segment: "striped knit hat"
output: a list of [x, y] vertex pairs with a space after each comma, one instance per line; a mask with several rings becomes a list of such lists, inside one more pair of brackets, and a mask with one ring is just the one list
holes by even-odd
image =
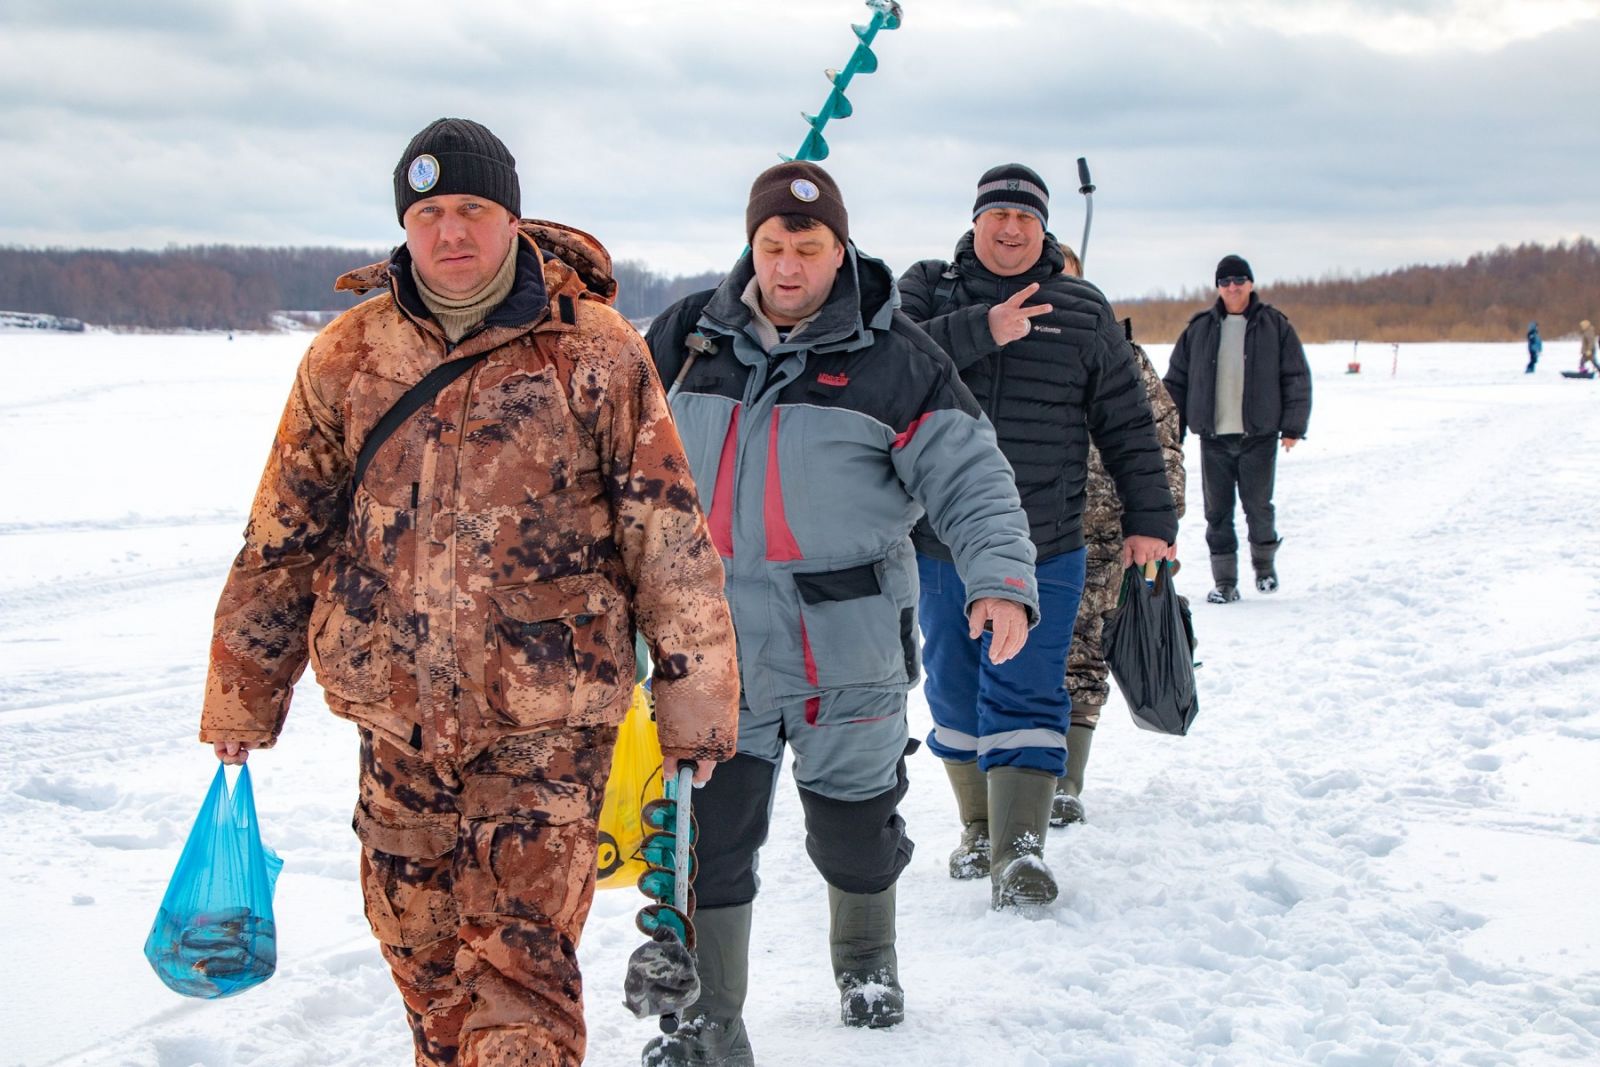
[[974, 220], [985, 211], [997, 208], [1005, 208], [1024, 211], [1036, 216], [1044, 227], [1048, 228], [1048, 190], [1044, 182], [1036, 172], [1022, 164], [1011, 163], [994, 167], [984, 173], [978, 184], [977, 195], [973, 211]]

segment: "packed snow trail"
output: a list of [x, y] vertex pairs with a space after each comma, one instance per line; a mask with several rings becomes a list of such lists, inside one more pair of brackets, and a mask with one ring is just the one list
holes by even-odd
[[[1600, 699], [1600, 383], [1525, 374], [1521, 344], [1402, 346], [1399, 374], [1344, 375], [1348, 345], [1311, 346], [1317, 393], [1309, 440], [1278, 464], [1282, 592], [1210, 606], [1196, 447], [1190, 442], [1191, 509], [1179, 542], [1199, 636], [1201, 713], [1188, 739], [1139, 733], [1114, 695], [1088, 768], [1087, 824], [1052, 833], [1046, 852], [1064, 891], [1042, 921], [988, 912], [986, 884], [951, 882], [944, 863], [957, 831], [942, 769], [919, 752], [904, 813], [920, 849], [901, 882], [899, 946], [909, 1019], [891, 1032], [844, 1030], [827, 960], [825, 889], [804, 853], [798, 802], [789, 784], [780, 789], [755, 918], [748, 1025], [763, 1066], [872, 1063], [876, 1067], [1210, 1064], [1532, 1064], [1600, 1062]], [[251, 760], [265, 837], [288, 861], [278, 890], [279, 974], [236, 1000], [186, 1002], [159, 985], [140, 947], [215, 765], [194, 739], [211, 614], [305, 336], [4, 335], [0, 343], [10, 393], [0, 408], [0, 800], [8, 1037], [0, 1065], [296, 1067], [409, 1063], [410, 1044], [400, 1003], [360, 913], [356, 843], [349, 829], [356, 774], [354, 730], [328, 714], [305, 679], [280, 746]], [[621, 980], [641, 896], [623, 889], [598, 895], [583, 947], [592, 1065], [632, 1065], [653, 1029], [621, 1006]], [[913, 732], [927, 731], [927, 708], [913, 699]]]

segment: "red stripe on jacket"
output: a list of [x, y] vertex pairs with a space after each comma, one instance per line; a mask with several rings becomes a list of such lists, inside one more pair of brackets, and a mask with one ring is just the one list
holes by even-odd
[[782, 488], [781, 471], [778, 454], [780, 409], [774, 408], [769, 434], [767, 467], [765, 484], [764, 515], [767, 549], [765, 558], [769, 561], [794, 561], [805, 559], [787, 522]]
[[[809, 640], [803, 617], [800, 622], [800, 633], [807, 683], [814, 687], [819, 685], [817, 667]], [[810, 725], [815, 726], [820, 712], [820, 696], [806, 699], [804, 713], [805, 721]]]
[[732, 532], [732, 502], [740, 405], [734, 405], [720, 457], [711, 509], [708, 522], [711, 539], [720, 556], [731, 559], [734, 555]]
[[893, 449], [899, 449], [905, 447], [910, 441], [922, 424], [932, 417], [933, 412], [927, 412], [918, 417], [906, 429], [896, 436], [893, 442]]

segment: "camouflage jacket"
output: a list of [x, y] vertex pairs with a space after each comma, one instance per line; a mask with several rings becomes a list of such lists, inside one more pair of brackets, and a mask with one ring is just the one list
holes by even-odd
[[[1167, 480], [1179, 519], [1184, 515], [1186, 482], [1177, 408], [1142, 347], [1131, 344], [1143, 385], [1153, 413], [1164, 460]], [[1123, 536], [1120, 523], [1122, 508], [1115, 486], [1096, 449], [1090, 447], [1084, 518], [1085, 541], [1102, 544], [1120, 544]]]
[[[334, 713], [387, 735], [432, 759], [468, 758], [500, 736], [556, 726], [617, 723], [625, 716], [634, 679], [633, 622], [646, 635], [657, 667], [653, 686], [661, 745], [668, 756], [722, 759], [735, 750], [738, 700], [736, 655], [720, 566], [661, 387], [641, 338], [608, 304], [615, 292], [608, 253], [587, 233], [525, 220], [514, 291], [479, 329], [451, 347], [417, 297], [403, 245], [391, 260], [343, 276], [341, 290], [390, 289], [339, 317], [316, 337], [301, 363], [216, 616], [200, 738], [272, 745], [283, 725], [294, 684], [309, 659]], [[489, 355], [398, 428], [377, 452], [352, 500], [351, 471], [367, 434], [400, 396], [440, 363], [481, 352]]]

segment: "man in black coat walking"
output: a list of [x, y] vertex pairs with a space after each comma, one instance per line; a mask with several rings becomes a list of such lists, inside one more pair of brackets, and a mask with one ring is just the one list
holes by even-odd
[[1277, 441], [1289, 452], [1305, 437], [1311, 409], [1312, 391], [1310, 372], [1301, 343], [1287, 317], [1253, 293], [1253, 272], [1242, 256], [1227, 255], [1216, 268], [1217, 302], [1191, 319], [1174, 348], [1164, 382], [1177, 407], [1184, 432], [1193, 431], [1200, 435], [1204, 508], [1215, 588], [1206, 598], [1214, 604], [1238, 601], [1238, 541], [1234, 526], [1235, 494], [1244, 507], [1257, 590], [1267, 594], [1279, 588], [1274, 560], [1281, 541], [1276, 529], [1273, 498]]
[[1061, 246], [1048, 231], [1048, 191], [1039, 174], [1015, 162], [992, 168], [979, 180], [970, 230], [959, 240], [952, 261], [928, 260], [913, 265], [899, 281], [903, 310], [947, 352], [994, 429], [1012, 469], [1036, 549], [1041, 621], [1020, 654], [1003, 665], [980, 656], [981, 638], [964, 623], [968, 591], [953, 568], [951, 552], [925, 524], [916, 532], [926, 695], [935, 724], [927, 741], [950, 775], [964, 832], [949, 867], [953, 878], [990, 877], [993, 907], [1042, 905], [1054, 899], [1059, 887], [1041, 855], [1056, 784], [1066, 766], [1071, 703], [1063, 677], [1085, 575], [1085, 540], [1082, 527], [1089, 445], [1097, 445], [1124, 505], [1122, 564], [1168, 557], [1178, 524], [1150, 407], [1122, 327], [1097, 287], [1067, 272]]

